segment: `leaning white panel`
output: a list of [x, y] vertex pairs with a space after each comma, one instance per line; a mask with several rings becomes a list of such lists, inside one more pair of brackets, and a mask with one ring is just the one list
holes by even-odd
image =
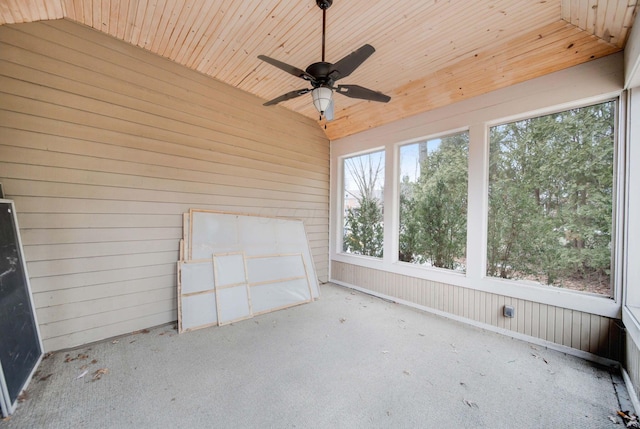
[[305, 231], [304, 224], [301, 220], [284, 219], [214, 212], [204, 210], [190, 209], [190, 225], [192, 236], [190, 241], [191, 253], [191, 258], [195, 260], [210, 259], [215, 254], [243, 251], [248, 257], [257, 255], [298, 253], [302, 253], [313, 298], [319, 297], [319, 287], [311, 253]]
[[292, 278], [302, 278], [306, 279], [307, 275], [305, 269], [303, 258], [301, 254], [293, 254], [289, 255], [260, 256], [252, 257], [248, 257], [247, 262], [247, 268], [249, 275], [250, 283], [254, 284], [259, 283], [275, 281]]
[[191, 259], [191, 253], [190, 255], [191, 250], [190, 239], [191, 234], [190, 223], [190, 213], [183, 213], [183, 237], [182, 237], [184, 245], [183, 246], [183, 255], [184, 259]]
[[258, 314], [285, 308], [307, 302], [312, 301], [312, 291], [308, 279], [302, 254], [293, 255], [270, 255], [247, 257], [247, 271], [254, 314]]
[[281, 282], [255, 285], [250, 286], [253, 312], [256, 315], [286, 308], [305, 303], [310, 302], [311, 298], [307, 281], [306, 279], [298, 279]]
[[[255, 312], [263, 313], [311, 301], [319, 296], [319, 285], [303, 223], [299, 220], [263, 217], [191, 209], [184, 219], [185, 228], [183, 254], [190, 261], [180, 261], [179, 266], [179, 287], [178, 314], [180, 331], [202, 327], [197, 323], [214, 324], [224, 324], [251, 317]], [[198, 296], [207, 301], [204, 305], [195, 305]], [[183, 314], [184, 311], [200, 311], [204, 314]], [[215, 304], [215, 320], [209, 308]], [[189, 318], [183, 327], [182, 318]]]
[[276, 253], [277, 243], [277, 232], [274, 224], [280, 220], [273, 218], [268, 218], [253, 216], [238, 216], [238, 223], [239, 239], [242, 246], [247, 255], [266, 254], [271, 254]]
[[305, 267], [311, 288], [313, 298], [319, 297], [319, 287], [311, 252], [304, 227], [304, 223], [300, 220], [289, 220], [276, 223], [278, 246], [278, 252], [282, 254], [291, 253], [302, 253]]
[[199, 328], [217, 325], [217, 315], [213, 265], [211, 261], [205, 262], [190, 262], [180, 261], [178, 264], [178, 329], [180, 333]]
[[252, 316], [250, 293], [249, 292], [246, 267], [244, 254], [240, 252], [227, 254], [213, 254], [214, 277], [216, 286], [216, 297], [218, 308], [218, 320], [220, 325], [222, 325], [249, 318]]
[[192, 209], [190, 213], [191, 241], [190, 239], [191, 251], [191, 259], [196, 260], [210, 260], [214, 253], [223, 253], [241, 250], [238, 234], [238, 215], [225, 214], [194, 210]]
[[245, 266], [245, 261], [243, 253], [239, 252], [237, 253], [220, 255], [216, 253], [213, 257], [216, 284], [220, 287], [223, 287], [236, 284], [247, 284], [247, 278]]
[[181, 297], [182, 316], [181, 323], [182, 332], [206, 327], [218, 325], [218, 318], [216, 306], [216, 294], [212, 290], [211, 292]]
[[214, 289], [214, 274], [212, 262], [210, 260], [205, 262], [179, 262], [179, 269], [180, 277], [179, 282], [181, 286], [180, 295], [195, 293]]
[[252, 311], [250, 306], [249, 293], [248, 287], [245, 283], [244, 285], [221, 289], [216, 289], [216, 297], [219, 303], [219, 314], [218, 312], [219, 323], [221, 326], [227, 324], [246, 319], [252, 317]]

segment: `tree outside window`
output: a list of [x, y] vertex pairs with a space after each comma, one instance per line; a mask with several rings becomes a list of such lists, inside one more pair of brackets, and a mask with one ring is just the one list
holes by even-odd
[[399, 261], [465, 272], [466, 266], [466, 244], [468, 177], [468, 156], [469, 134], [465, 132], [450, 136], [402, 146], [400, 150], [400, 188], [399, 192], [400, 204]]
[[615, 130], [615, 101], [491, 127], [490, 132], [489, 200], [487, 258], [487, 275], [500, 278], [526, 280], [540, 284], [567, 288], [611, 296], [611, 288], [613, 173]]
[[344, 213], [343, 252], [348, 253], [381, 258], [383, 254], [383, 208], [384, 166], [385, 160], [384, 151], [381, 151], [344, 159], [343, 166], [344, 176], [343, 201]]

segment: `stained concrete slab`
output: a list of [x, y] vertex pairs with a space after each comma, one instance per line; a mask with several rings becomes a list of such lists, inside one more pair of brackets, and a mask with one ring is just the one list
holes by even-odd
[[[0, 422], [0, 429], [29, 428], [388, 428], [621, 428], [611, 420], [620, 406], [612, 380], [616, 371], [580, 359], [399, 305], [334, 285], [325, 284], [319, 301], [221, 327], [209, 328], [180, 335], [170, 325], [64, 352], [58, 352], [44, 360], [27, 392], [27, 398], [8, 421]], [[109, 370], [99, 378], [94, 375], [100, 369]]]

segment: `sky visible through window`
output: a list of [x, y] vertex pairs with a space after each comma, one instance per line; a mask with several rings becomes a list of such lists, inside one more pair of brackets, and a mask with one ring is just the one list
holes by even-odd
[[415, 182], [420, 174], [419, 149], [420, 143], [426, 143], [428, 152], [429, 154], [438, 149], [442, 140], [438, 138], [422, 142], [400, 146], [400, 179], [402, 180], [406, 177], [411, 182]]

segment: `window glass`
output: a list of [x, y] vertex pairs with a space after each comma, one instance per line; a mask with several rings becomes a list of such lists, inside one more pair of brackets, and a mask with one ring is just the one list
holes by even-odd
[[466, 266], [466, 238], [467, 216], [468, 174], [468, 131], [450, 136], [407, 145], [400, 147], [400, 196], [399, 261], [465, 272]]
[[384, 151], [371, 153], [347, 158], [343, 161], [344, 181], [343, 186], [344, 199], [343, 204], [344, 209], [343, 252], [381, 258], [383, 254], [383, 200], [385, 173], [385, 158]]
[[611, 296], [611, 269], [614, 142], [615, 138], [615, 101], [491, 127], [490, 132], [489, 198], [487, 253], [487, 276], [519, 280]]

